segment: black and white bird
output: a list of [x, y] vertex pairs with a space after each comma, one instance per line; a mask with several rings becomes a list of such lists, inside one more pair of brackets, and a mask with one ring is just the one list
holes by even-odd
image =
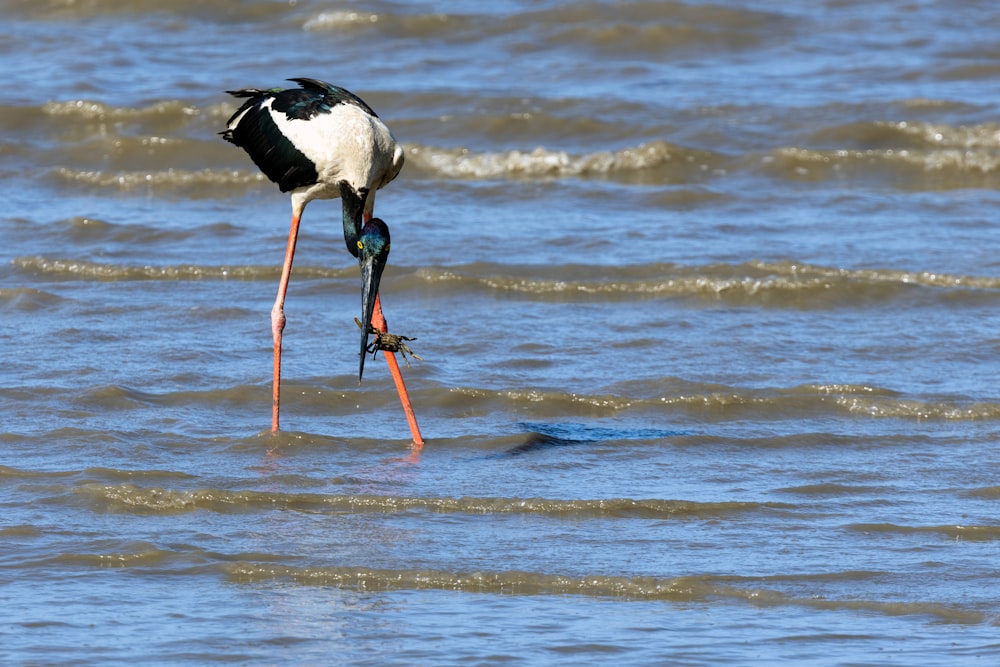
[[[372, 218], [376, 191], [395, 179], [403, 165], [405, 155], [386, 125], [363, 99], [344, 89], [312, 78], [293, 78], [300, 88], [245, 89], [226, 92], [245, 101], [227, 123], [227, 129], [221, 133], [224, 139], [244, 149], [261, 171], [283, 191], [290, 193], [292, 209], [291, 226], [277, 295], [271, 314], [274, 349], [274, 373], [272, 403], [272, 432], [279, 430], [280, 367], [283, 330], [286, 322], [283, 307], [287, 291], [301, 216], [306, 205], [314, 199], [341, 198], [344, 239], [349, 252], [360, 260], [365, 278], [361, 354], [359, 381], [362, 374], [370, 331], [387, 331], [377, 291], [385, 257], [375, 261], [382, 248], [365, 248], [365, 238], [381, 238], [384, 229], [384, 251], [388, 252], [388, 228], [380, 221]], [[403, 381], [392, 351], [385, 353], [417, 446], [423, 444]]]

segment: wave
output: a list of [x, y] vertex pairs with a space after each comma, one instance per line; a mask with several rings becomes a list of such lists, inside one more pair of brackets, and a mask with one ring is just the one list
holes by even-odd
[[56, 167], [49, 172], [49, 178], [59, 187], [67, 185], [115, 189], [124, 192], [146, 192], [152, 194], [198, 199], [215, 199], [222, 193], [228, 196], [234, 196], [253, 187], [271, 186], [270, 181], [261, 173], [238, 169], [217, 169], [209, 168], [192, 170], [171, 168], [135, 171], [127, 171], [76, 169], [65, 167]]
[[132, 247], [140, 245], [157, 245], [166, 242], [176, 243], [209, 237], [226, 238], [239, 235], [242, 230], [234, 224], [222, 222], [202, 224], [180, 228], [170, 229], [155, 225], [139, 223], [116, 223], [94, 217], [79, 216], [45, 222], [38, 222], [23, 220], [15, 220], [13, 224], [21, 227], [15, 231], [33, 239], [43, 239], [47, 238], [65, 245], [67, 240], [75, 244], [100, 244], [103, 249], [109, 244], [120, 244]]
[[866, 304], [916, 296], [950, 300], [982, 298], [993, 299], [1000, 296], [1000, 277], [974, 276], [891, 269], [846, 269], [790, 261], [776, 262], [751, 261], [743, 263], [694, 266], [663, 263], [601, 268], [599, 272], [590, 266], [501, 266], [485, 263], [451, 267], [419, 268], [413, 278], [440, 289], [521, 295], [527, 298], [562, 301], [609, 301], [666, 298], [690, 298], [714, 300], [734, 304], [813, 309]]
[[282, 3], [256, 2], [252, 0], [240, 0], [224, 3], [207, 3], [202, 0], [119, 0], [110, 3], [99, 0], [84, 0], [68, 2], [35, 2], [31, 0], [10, 0], [4, 4], [4, 10], [20, 17], [37, 20], [51, 20], [66, 21], [102, 17], [110, 15], [159, 14], [167, 16], [194, 17], [221, 23], [245, 23], [249, 21], [273, 22], [294, 9], [296, 3]]
[[993, 541], [1000, 540], [1000, 526], [974, 525], [943, 525], [921, 526], [907, 526], [885, 523], [877, 524], [865, 523], [848, 525], [848, 529], [866, 533], [935, 534], [940, 534], [956, 541]]
[[992, 486], [988, 487], [984, 487], [972, 490], [968, 492], [971, 496], [989, 499], [1000, 499], [1000, 486]]
[[58, 306], [69, 301], [65, 297], [49, 292], [33, 288], [0, 288], [0, 312], [33, 312]]
[[866, 149], [941, 149], [995, 149], [1000, 147], [1000, 125], [995, 123], [955, 126], [933, 122], [900, 121], [862, 121], [824, 128], [813, 133], [810, 140], [822, 144], [839, 144], [849, 148]]
[[591, 50], [610, 58], [644, 57], [654, 58], [678, 51], [697, 52], [739, 51], [757, 47], [766, 42], [774, 43], [788, 36], [795, 22], [779, 14], [748, 9], [726, 8], [716, 5], [700, 6], [674, 2], [634, 2], [611, 5], [595, 2], [556, 7], [532, 13], [530, 19], [544, 34], [546, 48], [560, 46]]
[[[416, 144], [406, 145], [409, 173], [416, 177], [477, 180], [506, 179], [516, 180], [603, 179], [634, 185], [661, 185], [702, 182], [744, 174], [758, 174], [790, 181], [821, 181], [878, 176], [891, 185], [905, 189], [979, 187], [1000, 182], [1000, 130], [993, 124], [959, 128], [936, 123], [875, 121], [823, 129], [812, 138], [817, 143], [835, 146], [747, 147], [742, 154], [728, 155], [712, 150], [682, 145], [655, 138], [636, 145], [594, 152], [559, 150], [544, 145], [528, 150], [482, 151], [465, 146], [448, 148]], [[607, 138], [611, 128], [598, 126], [597, 133]], [[542, 117], [538, 122], [546, 126], [560, 121]], [[651, 127], [644, 132], [654, 134], [662, 130]], [[644, 128], [632, 128], [641, 134]]]
[[[788, 261], [780, 262], [753, 261], [735, 264], [687, 265], [657, 263], [616, 267], [514, 265], [479, 263], [445, 267], [393, 267], [392, 289], [397, 293], [416, 292], [514, 297], [532, 301], [566, 303], [609, 303], [671, 299], [752, 307], [815, 310], [870, 307], [874, 304], [903, 304], [909, 307], [927, 307], [995, 304], [1000, 297], [1000, 277], [966, 275], [896, 269], [846, 269]], [[54, 281], [197, 281], [211, 280], [276, 281], [279, 267], [275, 265], [132, 264], [35, 255], [16, 257], [9, 264], [17, 274]], [[54, 305], [58, 299], [39, 290], [0, 289], [0, 308], [17, 309], [45, 308]], [[304, 264], [295, 268], [298, 279], [353, 280], [356, 276], [348, 266], [335, 267]], [[128, 235], [150, 241], [162, 233], [152, 228], [129, 231]], [[114, 227], [84, 232], [90, 242], [96, 237], [120, 234]], [[228, 225], [214, 231], [229, 233]]]
[[[131, 281], [188, 281], [215, 280], [274, 281], [278, 279], [281, 267], [252, 265], [236, 266], [183, 265], [129, 265], [78, 260], [49, 258], [35, 256], [15, 258], [12, 262], [14, 268], [29, 275], [44, 276], [50, 280], [72, 281], [77, 280], [110, 282]], [[296, 276], [302, 278], [336, 278], [355, 277], [349, 269], [296, 266]]]
[[363, 567], [329, 567], [307, 568], [270, 563], [241, 562], [223, 565], [230, 580], [242, 583], [254, 583], [273, 580], [286, 580], [302, 585], [343, 587], [362, 591], [439, 590], [509, 595], [572, 595], [640, 601], [711, 602], [722, 600], [737, 601], [763, 607], [796, 606], [828, 610], [852, 610], [893, 616], [908, 615], [930, 616], [944, 622], [974, 624], [986, 622], [989, 618], [985, 613], [938, 602], [899, 602], [857, 599], [837, 599], [824, 596], [798, 597], [766, 586], [770, 583], [798, 583], [804, 585], [836, 579], [863, 580], [879, 577], [881, 573], [847, 572], [814, 575], [759, 577], [693, 575], [672, 577], [634, 577], [597, 574], [579, 575], [561, 575], [522, 571], [486, 572], [482, 571], [456, 572], [444, 570], [404, 570]]
[[[376, 96], [393, 97], [399, 113], [390, 121], [400, 132], [407, 158], [406, 177], [423, 179], [545, 181], [565, 179], [606, 180], [630, 185], [647, 186], [710, 182], [749, 174], [796, 182], [863, 179], [907, 190], [1000, 186], [1000, 126], [994, 123], [955, 125], [929, 121], [877, 119], [817, 127], [793, 145], [773, 145], [770, 133], [736, 146], [710, 127], [701, 127], [688, 145], [676, 141], [678, 130], [664, 123], [662, 110], [635, 101], [578, 99], [491, 100], [485, 108], [480, 97], [465, 93], [432, 94], [383, 92]], [[3, 144], [7, 156], [47, 166], [42, 173], [54, 184], [201, 198], [239, 195], [247, 190], [271, 185], [239, 152], [216, 135], [236, 106], [220, 89], [216, 102], [171, 99], [125, 108], [85, 98], [22, 106], [0, 105], [0, 120], [8, 131]], [[883, 113], [913, 113], [908, 105], [884, 108]], [[728, 117], [741, 112], [719, 108], [718, 112]], [[728, 153], [718, 150], [721, 145], [734, 146]], [[472, 105], [474, 113], [455, 113]], [[407, 134], [421, 139], [407, 142]]]
[[[906, 190], [921, 190], [1000, 186], [1000, 157], [995, 149], [819, 149], [799, 147], [776, 148], [760, 156], [752, 153], [737, 159], [704, 150], [681, 147], [663, 140], [655, 140], [619, 149], [577, 153], [538, 146], [530, 150], [480, 151], [462, 147], [449, 148], [403, 143], [407, 156], [407, 176], [419, 179], [545, 181], [568, 179], [603, 180], [629, 185], [652, 186], [702, 183], [740, 173], [758, 174], [798, 182], [877, 178], [889, 185]], [[220, 167], [188, 168], [183, 165], [194, 161], [237, 164], [241, 155], [220, 153], [226, 148], [205, 142], [160, 140], [154, 151], [147, 140], [117, 142], [128, 152], [116, 158], [121, 163], [144, 160], [153, 166], [145, 169], [54, 167], [47, 172], [49, 179], [59, 186], [110, 188], [125, 192], [138, 191], [203, 199], [237, 196], [249, 189], [272, 186], [261, 173], [244, 167]], [[79, 149], [80, 160], [95, 153], [90, 146]], [[54, 157], [67, 157], [66, 147], [53, 148]]]
[[134, 542], [127, 545], [130, 550], [106, 553], [66, 553], [44, 557], [30, 564], [45, 566], [63, 566], [109, 568], [135, 568], [150, 567], [163, 568], [175, 563], [178, 555], [175, 551], [160, 548], [148, 542], [140, 543]]
[[[121, 152], [144, 153], [148, 155], [159, 146], [193, 139], [212, 144], [221, 140], [215, 133], [218, 127], [222, 127], [235, 108], [220, 90], [218, 103], [200, 105], [185, 99], [168, 99], [139, 106], [117, 106], [102, 101], [82, 98], [50, 101], [35, 105], [0, 105], [0, 121], [10, 134], [7, 138], [11, 147], [28, 138], [36, 139], [30, 145], [31, 149], [50, 148], [61, 157], [67, 148], [88, 142], [96, 146], [102, 141], [109, 147]], [[134, 147], [119, 145], [125, 140], [136, 140], [139, 144]], [[204, 151], [195, 151], [200, 158], [204, 159]], [[184, 146], [184, 150], [192, 150], [192, 146]]]
[[[661, 380], [643, 390], [639, 388], [632, 394], [582, 394], [551, 390], [500, 390], [465, 387], [451, 388], [450, 392], [461, 397], [463, 405], [481, 410], [497, 410], [523, 414], [551, 414], [607, 417], [633, 412], [682, 413], [714, 421], [738, 420], [750, 416], [759, 421], [788, 419], [791, 414], [798, 421], [812, 415], [819, 417], [841, 416], [944, 421], [1000, 420], [1000, 403], [959, 396], [940, 399], [909, 396], [888, 389], [864, 385], [803, 385], [787, 388], [761, 388], [729, 387], [693, 383], [665, 391]], [[787, 444], [815, 444], [813, 437], [797, 436]], [[691, 438], [688, 433], [671, 434], [674, 439]], [[764, 441], [774, 447], [774, 437], [769, 437]], [[651, 436], [651, 440], [662, 441], [664, 436]]]
[[794, 22], [779, 14], [717, 6], [698, 7], [684, 3], [640, 0], [614, 5], [592, 1], [519, 12], [470, 11], [467, 4], [462, 11], [420, 12], [403, 5], [384, 5], [370, 9], [326, 9], [304, 13], [296, 3], [263, 3], [250, 0], [228, 3], [207, 3], [196, 0], [123, 0], [113, 3], [90, 1], [41, 3], [25, 0], [11, 0], [4, 8], [13, 15], [27, 19], [71, 21], [112, 15], [163, 14], [224, 24], [232, 23], [272, 25], [281, 22], [299, 26], [305, 31], [332, 31], [363, 37], [375, 30], [387, 38], [432, 39], [440, 42], [461, 43], [476, 39], [514, 39], [507, 49], [568, 47], [596, 51], [615, 57], [647, 55], [651, 57], [677, 51], [740, 50], [754, 47], [783, 34], [789, 35]]
[[841, 395], [836, 398], [836, 404], [850, 414], [860, 416], [868, 416], [880, 418], [895, 418], [942, 421], [965, 421], [992, 420], [1000, 417], [1000, 404], [967, 399], [937, 401], [913, 398], [894, 397], [890, 398]]
[[58, 123], [57, 127], [64, 130], [99, 122], [106, 130], [119, 131], [126, 128], [152, 130], [182, 127], [201, 117], [225, 120], [229, 106], [222, 103], [203, 109], [185, 100], [175, 99], [164, 100], [139, 107], [121, 107], [94, 100], [81, 99], [50, 101], [38, 107], [7, 107], [5, 115], [19, 113], [27, 121], [34, 121], [38, 123]]
[[[875, 121], [817, 131], [814, 142], [833, 146], [747, 147], [742, 154], [731, 155], [654, 138], [635, 145], [593, 152], [555, 149], [544, 144], [529, 150], [484, 151], [464, 146], [448, 148], [416, 144], [406, 145], [409, 174], [414, 177], [474, 180], [510, 179], [515, 180], [600, 179], [635, 185], [662, 185], [703, 182], [746, 174], [756, 174], [798, 182], [877, 177], [895, 187], [918, 190], [923, 189], [977, 187], [1000, 184], [1000, 131], [993, 123], [970, 127], [954, 127], [935, 123]], [[614, 138], [611, 127], [599, 123], [596, 131], [603, 141]], [[538, 120], [539, 125], [566, 124], [565, 120], [543, 117]], [[655, 135], [662, 129], [635, 127], [633, 131]], [[516, 129], [527, 140], [532, 136], [524, 130]], [[489, 119], [477, 118], [480, 126]]]
[[140, 469], [123, 469], [100, 467], [93, 467], [80, 470], [50, 471], [42, 471], [23, 469], [0, 465], [0, 479], [12, 479], [29, 481], [34, 480], [50, 481], [55, 480], [69, 480], [76, 484], [93, 483], [99, 480], [110, 482], [161, 481], [180, 481], [194, 479], [192, 474], [177, 471]]
[[[655, 141], [633, 147], [575, 155], [565, 151], [551, 150], [540, 147], [529, 151], [473, 152], [463, 148], [441, 148], [404, 144], [407, 155], [407, 176], [420, 179], [507, 180], [599, 179], [637, 185], [655, 185], [700, 182], [721, 169], [722, 159], [708, 152], [681, 148], [663, 141]], [[223, 147], [202, 148], [200, 141], [162, 141], [152, 150], [147, 140], [117, 141], [115, 150], [126, 151], [115, 156], [115, 165], [93, 168], [58, 166], [46, 171], [47, 178], [59, 187], [76, 186], [201, 199], [237, 196], [252, 188], [273, 187], [263, 174], [245, 167], [217, 167], [189, 168], [185, 166], [201, 158], [211, 163], [229, 161], [239, 163], [242, 156]], [[76, 149], [76, 163], [91, 159], [95, 151], [89, 145]], [[133, 162], [151, 165], [141, 169], [117, 168]], [[67, 157], [69, 149], [61, 147], [54, 150], [63, 158]]]
[[[884, 184], [905, 189], [937, 189], [993, 186], [1000, 182], [1000, 126], [993, 122], [958, 126], [932, 121], [897, 120], [861, 120], [840, 125], [826, 126], [813, 130], [802, 145], [775, 147], [765, 152], [758, 163], [764, 172], [776, 177], [796, 181], [819, 181], [843, 179], [877, 179]], [[747, 166], [752, 170], [757, 167], [752, 161]]]
[[107, 551], [69, 552], [19, 562], [21, 571], [35, 567], [116, 568], [194, 575], [217, 574], [238, 585], [280, 581], [302, 586], [333, 587], [366, 592], [417, 591], [435, 590], [462, 593], [511, 596], [574, 596], [630, 602], [702, 603], [739, 603], [767, 608], [785, 607], [858, 612], [888, 616], [921, 616], [952, 624], [976, 625], [994, 621], [994, 617], [986, 612], [936, 600], [868, 599], [851, 595], [807, 594], [811, 591], [825, 591], [832, 585], [857, 585], [883, 579], [889, 572], [854, 570], [763, 576], [696, 574], [647, 576], [599, 573], [553, 573], [522, 570], [456, 570], [437, 568], [423, 569], [341, 565], [313, 567], [284, 564], [280, 555], [256, 552], [228, 555], [178, 544], [168, 549], [147, 541], [120, 542], [109, 540], [100, 543]]
[[312, 493], [282, 493], [250, 490], [204, 489], [182, 490], [126, 484], [107, 484], [88, 483], [78, 485], [73, 491], [104, 511], [171, 514], [205, 510], [224, 513], [279, 510], [316, 513], [385, 514], [418, 511], [440, 514], [527, 514], [545, 516], [570, 516], [582, 518], [713, 519], [732, 518], [763, 509], [790, 508], [795, 506], [778, 503], [739, 502], [702, 502], [678, 500], [613, 498], [607, 499], [487, 498], [467, 497], [404, 497], [380, 495], [335, 495]]
[[263, 553], [228, 555], [180, 545], [168, 549], [146, 541], [109, 544], [113, 550], [92, 552], [71, 552], [45, 556], [18, 564], [22, 570], [33, 567], [122, 568], [192, 574], [217, 573], [238, 584], [284, 581], [303, 586], [335, 587], [368, 592], [437, 590], [479, 594], [527, 596], [576, 596], [624, 601], [699, 603], [736, 602], [761, 607], [801, 607], [823, 610], [844, 610], [894, 616], [914, 615], [934, 618], [940, 622], [973, 625], [992, 621], [986, 612], [932, 600], [901, 601], [847, 597], [825, 594], [803, 595], [801, 591], [824, 590], [832, 584], [856, 584], [881, 579], [888, 573], [875, 571], [837, 571], [812, 574], [782, 574], [767, 576], [692, 574], [673, 576], [644, 576], [597, 573], [551, 573], [521, 570], [497, 570], [403, 569], [342, 565], [338, 566], [306, 567], [283, 564], [279, 555]]
[[[790, 28], [792, 22], [778, 14], [716, 6], [699, 7], [677, 2], [654, 2], [646, 0], [612, 5], [600, 2], [582, 2], [507, 15], [488, 13], [411, 13], [396, 11], [324, 10], [305, 19], [303, 29], [311, 31], [334, 31], [342, 33], [363, 33], [378, 32], [387, 36], [438, 40], [451, 43], [502, 38], [509, 42], [512, 35], [525, 35], [503, 48], [510, 49], [516, 44], [520, 52], [537, 48], [569, 48], [594, 52], [613, 58], [644, 56], [654, 57], [680, 50], [687, 51], [719, 50], [736, 51], [755, 47]], [[525, 30], [525, 26], [531, 26], [530, 37]]]
[[[347, 10], [324, 10], [304, 20], [303, 29], [307, 31], [330, 31], [343, 32], [376, 31], [395, 36], [434, 38], [444, 39], [450, 41], [461, 40], [465, 31], [475, 30], [481, 35], [483, 29], [490, 30], [491, 23], [478, 20], [483, 17], [467, 14], [450, 14], [446, 13], [416, 14]], [[491, 26], [496, 27], [495, 21]]]
[[924, 150], [902, 149], [845, 149], [825, 150], [802, 148], [782, 148], [772, 152], [761, 161], [765, 170], [784, 179], [802, 181], [821, 181], [845, 178], [863, 179], [874, 177], [894, 186], [909, 190], [950, 189], [1000, 186], [1000, 158], [994, 149], [983, 150], [949, 149]]
[[416, 145], [407, 146], [407, 164], [412, 166], [416, 176], [463, 179], [527, 179], [586, 178], [590, 177], [609, 178], [636, 184], [663, 184], [685, 182], [694, 178], [703, 179], [705, 174], [719, 167], [723, 159], [709, 152], [685, 148], [663, 141], [654, 141], [616, 150], [577, 154], [538, 147], [530, 151], [512, 150], [500, 152], [474, 152], [464, 148], [440, 148]]

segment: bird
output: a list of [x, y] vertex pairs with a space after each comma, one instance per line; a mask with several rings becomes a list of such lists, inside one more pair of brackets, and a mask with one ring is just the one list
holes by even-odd
[[[282, 335], [286, 321], [283, 307], [288, 287], [300, 222], [306, 204], [316, 199], [341, 198], [344, 240], [349, 252], [358, 259], [363, 278], [363, 318], [359, 383], [362, 377], [369, 333], [387, 332], [378, 291], [390, 244], [388, 226], [373, 215], [375, 192], [396, 178], [404, 163], [404, 152], [384, 122], [366, 102], [348, 90], [314, 78], [290, 78], [299, 88], [245, 88], [225, 92], [245, 101], [228, 120], [221, 138], [243, 149], [261, 171], [285, 193], [290, 193], [292, 212], [290, 230], [276, 299], [271, 311], [274, 364], [272, 399], [272, 432], [279, 432], [280, 378]], [[385, 356], [413, 436], [414, 445], [423, 446], [423, 440], [393, 351], [385, 350]]]

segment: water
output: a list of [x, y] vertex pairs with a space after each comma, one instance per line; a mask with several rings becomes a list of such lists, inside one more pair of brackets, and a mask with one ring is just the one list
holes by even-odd
[[[4, 92], [0, 102], [2, 369], [0, 373], [0, 601], [0, 656], [6, 664], [662, 664], [933, 665], [992, 664], [1000, 653], [996, 595], [1000, 450], [1000, 261], [997, 256], [1000, 163], [998, 15], [985, 3], [564, 2], [412, 3], [12, 2], [2, 3]], [[393, 250], [381, 289], [389, 324], [424, 358], [403, 369], [428, 445], [415, 452], [384, 362], [370, 362], [361, 386], [355, 378], [360, 286], [355, 262], [343, 249], [338, 202], [313, 202], [306, 211], [288, 300], [282, 434], [269, 435], [270, 310], [287, 232], [289, 201], [218, 134], [237, 103], [222, 90], [279, 85], [294, 75], [326, 79], [362, 95], [402, 140], [408, 161], [400, 177], [379, 194], [376, 212], [392, 226]]]

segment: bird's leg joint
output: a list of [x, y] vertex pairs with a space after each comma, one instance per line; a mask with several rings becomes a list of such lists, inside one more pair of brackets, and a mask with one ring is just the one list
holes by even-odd
[[286, 318], [283, 309], [276, 303], [271, 312], [272, 336], [278, 341], [286, 325]]

